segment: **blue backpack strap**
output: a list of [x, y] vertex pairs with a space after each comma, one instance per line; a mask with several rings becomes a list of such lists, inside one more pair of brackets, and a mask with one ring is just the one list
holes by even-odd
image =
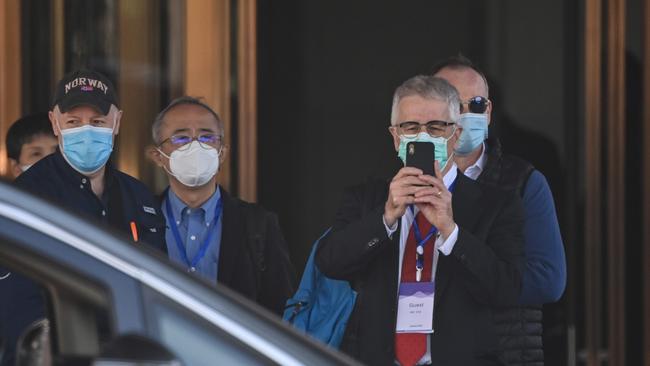
[[309, 257], [307, 262], [298, 288], [293, 297], [287, 300], [283, 317], [284, 320], [303, 330], [304, 330], [301, 318], [296, 321], [296, 316], [307, 306], [311, 303], [312, 293], [316, 287], [317, 275], [314, 260], [316, 246], [314, 246]]
[[315, 254], [319, 241], [328, 234], [331, 228], [328, 228], [321, 237], [314, 242], [311, 252], [309, 256], [298, 288], [293, 297], [287, 300], [283, 317], [284, 320], [292, 324], [296, 327], [300, 329], [306, 330], [299, 318], [298, 324], [295, 323], [296, 317], [303, 309], [311, 303], [312, 299], [312, 293], [315, 291], [316, 285], [320, 272], [316, 267], [314, 260]]
[[296, 328], [333, 347], [338, 348], [343, 337], [348, 320], [353, 309], [357, 294], [352, 289], [347, 281], [334, 280], [323, 275], [318, 269], [314, 261], [314, 257], [319, 241], [330, 232], [329, 228], [314, 244], [308, 260], [298, 289], [295, 295], [288, 300], [283, 319], [291, 324]]

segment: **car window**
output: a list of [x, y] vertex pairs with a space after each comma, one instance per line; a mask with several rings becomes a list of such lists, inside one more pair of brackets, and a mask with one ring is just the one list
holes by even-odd
[[[63, 225], [34, 216], [33, 222], [17, 221], [0, 215], [0, 305], [0, 346], [5, 345], [6, 352], [0, 349], [2, 366], [16, 364], [16, 355], [23, 356], [28, 364], [33, 364], [32, 360], [51, 360], [54, 365], [88, 365], [98, 357], [105, 356], [105, 351], [115, 351], [116, 343], [123, 335], [138, 334], [146, 336], [146, 326], [138, 282], [129, 273], [114, 267], [115, 262], [125, 267], [118, 259], [108, 264], [102, 260], [111, 255], [99, 248], [95, 239], [104, 243], [114, 239], [75, 217], [69, 217]], [[47, 330], [30, 328], [22, 348], [18, 340], [29, 325], [42, 319], [48, 320], [40, 323], [46, 325]], [[50, 340], [46, 345], [37, 347], [41, 355], [35, 355], [31, 343], [26, 340], [43, 339], [44, 332]], [[81, 230], [84, 226], [89, 239], [72, 234], [68, 230], [72, 228]], [[28, 224], [35, 224], [36, 229]]]
[[[3, 267], [2, 271], [9, 275], [0, 280], [0, 331], [4, 346], [1, 365], [26, 364], [33, 364], [34, 360], [53, 360], [56, 364], [65, 363], [69, 360], [89, 360], [97, 354], [104, 343], [111, 339], [112, 331], [107, 308], [88, 299], [78, 293], [68, 285], [45, 273], [25, 272], [19, 267]], [[51, 364], [39, 362], [35, 364]]]
[[229, 365], [270, 365], [275, 364], [246, 345], [236, 340], [225, 332], [213, 327], [177, 306], [158, 297], [150, 306], [151, 315], [149, 319], [157, 329], [158, 341], [171, 350], [185, 365], [202, 366], [209, 366], [218, 364]]

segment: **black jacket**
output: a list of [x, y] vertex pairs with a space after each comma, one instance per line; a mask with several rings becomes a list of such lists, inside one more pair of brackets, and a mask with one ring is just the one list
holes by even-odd
[[[218, 267], [217, 281], [279, 315], [283, 313], [286, 300], [293, 295], [296, 287], [296, 276], [288, 254], [288, 247], [280, 229], [277, 216], [254, 203], [249, 203], [231, 196], [221, 187], [221, 196], [223, 201], [222, 226], [222, 234]], [[166, 190], [161, 198], [166, 197]]]
[[48, 200], [77, 214], [132, 237], [130, 222], [135, 222], [138, 232], [139, 240], [162, 251], [166, 251], [164, 236], [164, 217], [158, 208], [156, 199], [146, 186], [136, 179], [115, 169], [109, 162], [106, 166], [104, 181], [104, 195], [99, 199], [91, 190], [90, 179], [73, 169], [65, 160], [62, 154], [58, 151], [42, 159], [15, 180], [15, 185]]
[[[503, 308], [495, 311], [495, 320], [499, 341], [500, 355], [502, 362], [510, 366], [544, 366], [544, 357], [542, 337], [543, 329], [542, 321], [543, 314], [541, 305], [517, 306]], [[503, 154], [498, 140], [491, 138], [488, 142], [487, 157], [487, 163], [484, 170], [479, 177], [478, 181], [487, 184], [516, 191], [523, 196], [525, 185], [534, 168], [530, 163], [516, 157]]]
[[[498, 349], [492, 307], [515, 303], [520, 289], [522, 254], [522, 225], [523, 216], [520, 199], [515, 194], [484, 186], [465, 177], [459, 172], [452, 202], [454, 218], [459, 227], [459, 236], [450, 256], [440, 256], [436, 274], [436, 290], [434, 303], [433, 326], [435, 332], [431, 337], [431, 355], [434, 365], [486, 365], [497, 364]], [[394, 360], [394, 335], [397, 305], [399, 245], [399, 227], [392, 239], [388, 238], [382, 217], [388, 190], [387, 181], [373, 181], [347, 190], [331, 231], [320, 243], [316, 257], [318, 267], [327, 276], [350, 281], [359, 294], [343, 340], [342, 349], [368, 365], [392, 365]]]

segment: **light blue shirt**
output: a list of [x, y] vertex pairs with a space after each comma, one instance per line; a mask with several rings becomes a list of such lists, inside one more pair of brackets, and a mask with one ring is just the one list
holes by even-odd
[[162, 210], [166, 219], [166, 231], [165, 236], [169, 258], [184, 267], [188, 267], [180, 253], [170, 225], [170, 219], [167, 214], [166, 205], [166, 199], [170, 202], [172, 211], [180, 236], [183, 241], [182, 246], [185, 250], [186, 255], [190, 262], [196, 256], [207, 237], [210, 230], [216, 230], [211, 239], [204, 257], [200, 259], [196, 266], [196, 273], [216, 285], [217, 280], [218, 267], [222, 230], [222, 212], [215, 226], [213, 222], [217, 203], [221, 197], [219, 186], [214, 193], [200, 208], [190, 209], [170, 188], [162, 204]]

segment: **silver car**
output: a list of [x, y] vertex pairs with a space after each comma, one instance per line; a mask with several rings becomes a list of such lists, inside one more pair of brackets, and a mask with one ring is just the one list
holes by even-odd
[[123, 240], [119, 234], [111, 233], [77, 216], [0, 182], [0, 266], [7, 268], [13, 274], [27, 276], [45, 288], [48, 318], [35, 324], [22, 336], [18, 346], [18, 364], [89, 365], [131, 364], [210, 365], [337, 365], [356, 364], [351, 359], [318, 343], [299, 333], [262, 308], [222, 286], [215, 287], [189, 275], [169, 262], [164, 256], [147, 247]]

